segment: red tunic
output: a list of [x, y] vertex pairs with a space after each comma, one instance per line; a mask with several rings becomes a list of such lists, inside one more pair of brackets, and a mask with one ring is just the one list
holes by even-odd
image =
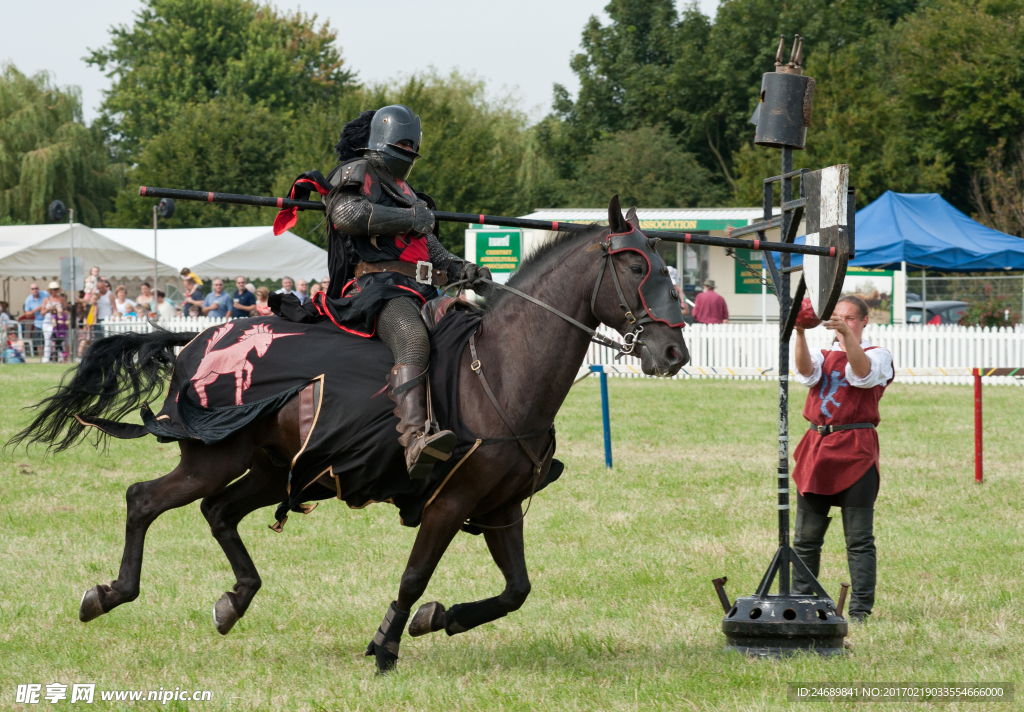
[[[876, 430], [867, 428], [832, 432], [824, 436], [813, 430], [807, 430], [794, 454], [795, 465], [792, 477], [801, 494], [812, 493], [826, 495], [836, 494], [855, 484], [873, 465], [878, 466], [879, 456], [879, 443]], [[838, 425], [858, 423], [871, 423], [877, 426], [880, 421], [878, 403], [891, 379], [884, 384], [865, 389], [851, 386], [845, 377], [848, 358], [844, 350], [824, 351], [821, 380], [809, 390], [803, 413], [804, 417], [814, 425]]]

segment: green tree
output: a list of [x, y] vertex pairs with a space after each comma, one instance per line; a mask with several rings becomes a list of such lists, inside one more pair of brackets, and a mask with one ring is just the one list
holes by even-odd
[[886, 27], [913, 10], [917, 0], [794, 0], [781, 4], [773, 0], [724, 0], [713, 24], [691, 4], [678, 13], [672, 0], [612, 0], [606, 8], [612, 22], [604, 27], [593, 17], [583, 31], [582, 50], [571, 62], [581, 86], [575, 101], [563, 87], [555, 86], [555, 118], [562, 126], [546, 125], [540, 132], [549, 157], [564, 178], [575, 178], [594, 142], [606, 133], [665, 124], [683, 147], [723, 182], [734, 188], [733, 156], [753, 138], [749, 119], [757, 100], [762, 74], [773, 69], [779, 35], [799, 32], [805, 39], [805, 58], [828, 56]]
[[896, 58], [899, 64], [896, 86], [901, 108], [919, 140], [931, 143], [950, 156], [952, 164], [949, 189], [945, 193], [948, 200], [963, 210], [970, 210], [972, 174], [986, 159], [988, 148], [997, 145], [1000, 140], [1012, 140], [1024, 133], [1024, 3], [1019, 0], [937, 0], [897, 26]]
[[691, 207], [720, 204], [727, 192], [722, 186], [714, 183], [711, 172], [699, 164], [693, 155], [685, 153], [666, 127], [642, 127], [635, 130], [615, 133], [597, 142], [594, 152], [586, 158], [571, 195], [573, 203], [582, 207], [604, 207], [613, 194], [618, 194], [622, 204], [649, 208], [672, 207]]
[[[287, 131], [287, 122], [264, 106], [251, 104], [241, 99], [217, 98], [210, 102], [185, 106], [165, 131], [142, 143], [137, 155], [137, 163], [130, 171], [128, 185], [117, 197], [116, 209], [109, 222], [117, 227], [145, 227], [151, 225], [153, 200], [138, 197], [138, 185], [149, 185], [196, 190], [212, 190], [231, 193], [269, 195], [287, 150], [283, 138]], [[167, 221], [168, 227], [204, 227], [272, 224], [276, 210], [243, 206], [179, 201], [173, 218]]]
[[103, 102], [100, 123], [117, 149], [132, 154], [143, 141], [165, 130], [188, 105], [226, 97], [264, 105], [276, 111], [293, 111], [340, 95], [354, 78], [345, 68], [335, 42], [335, 32], [325, 23], [318, 26], [314, 15], [281, 14], [271, 6], [250, 0], [146, 0], [133, 25], [112, 28], [109, 46], [91, 52], [86, 61], [107, 73], [114, 81]]
[[692, 6], [685, 9], [680, 18], [672, 0], [614, 0], [605, 8], [612, 20], [606, 27], [592, 16], [583, 31], [580, 53], [571, 60], [571, 68], [581, 81], [578, 95], [574, 101], [565, 87], [556, 84], [554, 88], [554, 114], [563, 126], [560, 131], [549, 125], [540, 134], [563, 178], [575, 178], [583, 164], [577, 159], [589, 153], [593, 142], [608, 134], [646, 126], [665, 125], [683, 140], [685, 149], [703, 155], [708, 162], [713, 160], [700, 116], [709, 101], [708, 66], [703, 58], [710, 31], [710, 21]]
[[45, 222], [46, 206], [55, 198], [76, 210], [76, 221], [100, 226], [102, 213], [109, 207], [120, 180], [120, 168], [110, 164], [99, 132], [86, 127], [82, 121], [80, 92], [75, 88], [56, 89], [45, 72], [28, 78], [9, 63], [0, 71], [0, 220], [8, 224]]

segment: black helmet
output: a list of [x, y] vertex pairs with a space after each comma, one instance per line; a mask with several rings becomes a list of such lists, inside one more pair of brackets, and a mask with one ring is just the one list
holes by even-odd
[[[422, 139], [421, 121], [411, 109], [403, 105], [390, 105], [382, 108], [375, 113], [371, 121], [370, 132], [367, 151], [378, 153], [394, 177], [403, 180], [407, 178], [415, 161], [421, 156], [418, 152]], [[399, 145], [403, 141], [408, 143], [411, 147]]]

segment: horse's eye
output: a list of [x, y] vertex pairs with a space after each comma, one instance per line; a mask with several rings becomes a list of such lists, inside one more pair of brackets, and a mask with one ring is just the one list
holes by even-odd
[[643, 268], [639, 265], [631, 265], [631, 270], [634, 274], [638, 275], [642, 275], [644, 272]]

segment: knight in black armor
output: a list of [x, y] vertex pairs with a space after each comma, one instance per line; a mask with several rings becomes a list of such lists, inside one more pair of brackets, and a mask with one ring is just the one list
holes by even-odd
[[424, 302], [438, 296], [436, 287], [461, 279], [490, 278], [489, 270], [465, 261], [446, 250], [438, 239], [432, 210], [437, 208], [428, 194], [416, 193], [406, 181], [419, 155], [422, 134], [420, 118], [406, 106], [394, 105], [364, 114], [346, 125], [336, 150], [341, 162], [325, 179], [316, 172], [301, 175], [292, 190], [291, 197], [301, 197], [304, 184], [313, 185], [324, 197], [328, 221], [330, 285], [328, 294], [316, 298], [309, 307], [347, 331], [364, 336], [378, 335], [393, 353], [395, 364], [388, 377], [389, 395], [395, 402], [400, 438], [410, 476], [416, 479], [427, 475], [437, 460], [448, 460], [457, 438], [451, 431], [430, 432], [425, 381], [430, 351], [429, 335], [418, 311]]

